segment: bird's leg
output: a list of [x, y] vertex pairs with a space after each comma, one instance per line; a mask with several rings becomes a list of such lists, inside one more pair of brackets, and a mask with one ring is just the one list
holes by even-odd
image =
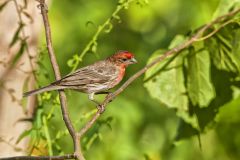
[[105, 109], [99, 102], [94, 99], [94, 94], [96, 93], [92, 93], [88, 95], [89, 100], [90, 100], [96, 104], [97, 104], [97, 109], [100, 110], [101, 113], [103, 113]]
[[95, 104], [100, 105], [100, 103], [94, 99], [94, 94], [96, 93], [90, 93], [88, 96], [89, 100], [90, 100], [95, 103]]

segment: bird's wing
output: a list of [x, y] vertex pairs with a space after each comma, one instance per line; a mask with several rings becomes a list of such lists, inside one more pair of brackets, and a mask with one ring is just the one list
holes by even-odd
[[113, 73], [111, 67], [106, 69], [106, 67], [98, 66], [100, 67], [89, 66], [87, 67], [81, 68], [74, 72], [64, 77], [60, 80], [55, 82], [56, 85], [69, 87], [70, 88], [77, 88], [81, 89], [81, 87], [91, 84], [104, 84], [110, 81], [116, 77], [111, 73]]

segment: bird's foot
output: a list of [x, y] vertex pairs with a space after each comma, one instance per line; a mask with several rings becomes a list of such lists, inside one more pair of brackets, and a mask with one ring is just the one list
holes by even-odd
[[97, 106], [98, 111], [99, 110], [101, 114], [105, 111], [105, 106], [104, 106], [100, 104], [98, 105]]
[[106, 99], [110, 99], [109, 102], [109, 103], [113, 101], [113, 99], [111, 98], [113, 95], [113, 93], [108, 93], [106, 97]]

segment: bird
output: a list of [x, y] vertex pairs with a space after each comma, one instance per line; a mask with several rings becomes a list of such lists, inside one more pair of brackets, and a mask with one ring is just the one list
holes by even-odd
[[92, 64], [78, 69], [74, 72], [69, 74], [58, 80], [48, 85], [41, 88], [24, 93], [23, 96], [24, 97], [30, 96], [38, 94], [49, 91], [58, 90], [69, 89], [76, 90], [80, 92], [88, 94], [88, 98], [92, 101], [98, 105], [100, 105], [100, 103], [94, 99], [94, 95], [104, 93], [110, 93], [107, 91], [113, 88], [122, 81], [125, 74], [126, 67], [132, 64], [138, 63], [136, 62], [138, 61], [134, 58], [134, 54], [128, 51], [119, 51], [104, 60], [98, 61]]

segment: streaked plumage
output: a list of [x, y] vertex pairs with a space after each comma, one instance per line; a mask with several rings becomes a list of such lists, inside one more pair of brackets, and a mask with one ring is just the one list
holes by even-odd
[[104, 60], [96, 62], [93, 64], [79, 69], [74, 72], [67, 75], [60, 80], [56, 81], [45, 87], [39, 89], [24, 93], [24, 96], [28, 96], [37, 94], [48, 91], [54, 90], [67, 89], [71, 89], [86, 93], [89, 95], [89, 99], [93, 100], [95, 102], [93, 98], [94, 94], [97, 93], [106, 91], [112, 88], [118, 84], [122, 79], [125, 73], [125, 69], [128, 65], [133, 64], [137, 62], [134, 58], [133, 54], [127, 51], [120, 51]]

